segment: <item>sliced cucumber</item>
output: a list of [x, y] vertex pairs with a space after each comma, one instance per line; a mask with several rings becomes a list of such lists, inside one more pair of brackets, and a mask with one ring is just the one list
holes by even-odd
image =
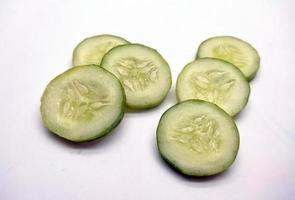
[[233, 116], [237, 114], [244, 108], [247, 103], [249, 97], [250, 91], [250, 87], [248, 82], [243, 75], [239, 69], [232, 65], [232, 64], [219, 59], [209, 58], [204, 58], [202, 59], [198, 59], [186, 65], [182, 71], [179, 75], [177, 81], [176, 89], [176, 93], [178, 101], [184, 101], [190, 99], [199, 99], [214, 103], [223, 109], [229, 114]]
[[58, 76], [49, 83], [41, 99], [41, 113], [44, 124], [50, 131], [66, 139], [77, 142], [89, 141], [103, 136], [108, 133], [119, 124], [124, 114], [123, 110], [125, 102], [125, 97], [123, 89], [118, 79], [110, 73], [102, 68], [92, 65], [87, 66], [81, 66], [72, 68]]
[[161, 118], [157, 130], [157, 142], [158, 148], [162, 157], [183, 174], [193, 176], [207, 176], [219, 173], [227, 169], [234, 161], [238, 152], [239, 146], [239, 135], [238, 130], [233, 120], [230, 116], [217, 106], [211, 103], [199, 100], [188, 100], [175, 105], [166, 111]]
[[99, 35], [91, 37], [85, 39], [80, 43], [78, 45], [75, 49], [73, 53], [73, 66], [84, 65], [95, 64], [99, 65], [104, 55], [111, 49], [117, 46], [130, 43], [128, 41], [120, 37], [112, 35]]
[[118, 46], [109, 51], [104, 57], [101, 63], [101, 67], [105, 68], [116, 76], [121, 82], [125, 90], [127, 102], [127, 106], [132, 109], [142, 109], [154, 107], [160, 104], [166, 96], [171, 86], [171, 73], [168, 64], [156, 50], [139, 44], [128, 44], [126, 45]]
[[241, 70], [248, 80], [253, 79], [257, 72], [259, 68], [260, 62], [260, 58], [256, 49], [246, 42], [240, 39], [230, 36], [218, 36], [220, 37], [215, 37], [207, 39], [200, 45], [198, 50], [197, 57], [200, 58], [209, 57], [222, 59], [229, 62], [233, 64]]

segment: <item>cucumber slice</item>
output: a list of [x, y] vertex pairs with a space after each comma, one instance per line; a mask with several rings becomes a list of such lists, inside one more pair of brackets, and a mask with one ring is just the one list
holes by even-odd
[[156, 50], [140, 44], [128, 44], [126, 45], [118, 46], [109, 51], [104, 57], [101, 63], [101, 67], [105, 68], [116, 76], [121, 82], [125, 90], [127, 102], [127, 106], [132, 109], [143, 109], [155, 107], [161, 103], [167, 95], [168, 92], [171, 86], [171, 72], [168, 64]]
[[176, 89], [176, 93], [178, 101], [182, 101], [190, 99], [199, 99], [214, 103], [223, 109], [232, 116], [234, 116], [240, 112], [245, 106], [247, 104], [250, 93], [250, 89], [249, 82], [245, 78], [239, 69], [234, 66], [230, 63], [226, 62], [222, 60], [211, 58], [204, 58], [202, 59], [198, 59], [186, 65], [182, 71], [179, 75], [177, 81]]
[[120, 37], [112, 35], [108, 35], [104, 34], [106, 35], [99, 35], [87, 38], [78, 44], [73, 53], [73, 59], [72, 61], [74, 66], [83, 65], [95, 64], [99, 65], [104, 55], [111, 49], [117, 46], [130, 43], [128, 41]]
[[162, 157], [183, 174], [191, 176], [207, 176], [216, 174], [224, 171], [233, 163], [237, 155], [239, 147], [239, 135], [238, 130], [232, 118], [219, 107], [211, 103], [199, 100], [188, 100], [175, 105], [166, 111], [161, 118], [157, 130], [157, 146]]
[[230, 36], [220, 36], [216, 37], [210, 38], [201, 43], [198, 50], [197, 57], [200, 58], [208, 57], [217, 58], [227, 61], [233, 64], [241, 70], [248, 80], [252, 80], [256, 74], [259, 68], [260, 62], [260, 58], [256, 49], [246, 42], [240, 39]]
[[125, 102], [125, 97], [122, 86], [117, 78], [107, 71], [97, 66], [90, 65], [88, 66], [81, 66], [72, 68], [53, 79], [46, 88], [41, 99], [41, 113], [44, 124], [50, 131], [61, 137], [71, 141], [78, 142], [90, 141], [105, 135], [118, 125], [124, 114], [123, 110]]

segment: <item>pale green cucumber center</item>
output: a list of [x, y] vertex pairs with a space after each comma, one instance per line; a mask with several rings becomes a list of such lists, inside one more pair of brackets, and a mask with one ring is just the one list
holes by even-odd
[[210, 70], [208, 71], [198, 72], [191, 75], [190, 79], [195, 97], [198, 99], [200, 99], [214, 103], [218, 105], [222, 105], [231, 96], [233, 87], [235, 85], [236, 81], [235, 79], [231, 78], [229, 72], [227, 72], [220, 70]]
[[126, 89], [132, 92], [136, 92], [145, 90], [147, 88], [154, 82], [158, 79], [158, 67], [150, 60], [139, 59], [134, 57], [128, 57], [126, 58], [122, 58], [116, 62], [116, 67], [117, 73], [125, 89]]
[[170, 133], [168, 139], [173, 142], [183, 147], [189, 151], [195, 154], [203, 155], [214, 154], [218, 152], [220, 148], [221, 139], [220, 136], [220, 130], [217, 121], [203, 114], [191, 116], [183, 121], [178, 122]]
[[115, 41], [109, 41], [105, 42], [101, 42], [97, 45], [96, 45], [92, 51], [84, 55], [84, 59], [90, 62], [96, 63], [98, 62], [99, 64], [103, 56], [104, 55], [111, 49], [114, 47], [119, 45], [121, 43], [119, 43]]
[[90, 120], [94, 117], [95, 113], [100, 111], [103, 108], [109, 105], [110, 101], [109, 96], [106, 89], [101, 85], [96, 82], [87, 81], [83, 81], [76, 78], [65, 85], [62, 90], [62, 96], [59, 103], [59, 113], [62, 118], [66, 120], [77, 121], [86, 121]]
[[242, 68], [247, 65], [250, 61], [247, 55], [242, 52], [237, 46], [224, 42], [223, 42], [217, 46], [213, 49], [213, 54], [215, 58], [217, 58], [222, 59], [234, 64], [236, 66], [241, 69]]

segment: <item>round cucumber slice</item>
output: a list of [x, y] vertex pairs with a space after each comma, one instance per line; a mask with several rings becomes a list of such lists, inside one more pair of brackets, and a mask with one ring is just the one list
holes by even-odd
[[101, 63], [101, 66], [115, 75], [121, 82], [124, 88], [126, 94], [127, 106], [132, 109], [143, 109], [155, 107], [161, 103], [167, 95], [168, 92], [171, 86], [171, 72], [168, 64], [156, 50], [140, 44], [128, 44], [126, 45], [118, 46], [109, 51], [104, 57]]
[[188, 100], [175, 105], [167, 110], [161, 117], [157, 130], [157, 143], [160, 154], [169, 163], [183, 174], [191, 176], [207, 176], [217, 174], [229, 168], [234, 161], [237, 155], [239, 147], [239, 135], [238, 130], [232, 118], [219, 107], [211, 103], [199, 100]]
[[248, 43], [240, 39], [230, 36], [220, 36], [214, 37], [208, 39], [201, 43], [198, 50], [197, 57], [200, 58], [208, 57], [217, 58], [227, 61], [233, 64], [241, 70], [248, 80], [252, 80], [256, 74], [259, 68], [260, 62], [260, 58], [257, 51]]
[[128, 41], [120, 37], [112, 35], [108, 35], [107, 34], [103, 35], [99, 35], [87, 38], [78, 44], [73, 53], [73, 66], [95, 64], [99, 65], [104, 55], [111, 49], [117, 46], [130, 43]]
[[229, 115], [234, 116], [240, 112], [245, 106], [247, 104], [250, 93], [250, 89], [249, 82], [245, 78], [238, 68], [229, 63], [219, 59], [209, 58], [201, 58], [203, 59], [198, 59], [186, 65], [182, 71], [179, 75], [177, 81], [176, 89], [176, 93], [178, 101], [184, 101], [190, 99], [198, 99], [203, 100], [214, 103], [226, 111]]
[[40, 109], [42, 118], [45, 125], [50, 131], [61, 137], [71, 141], [78, 142], [90, 141], [105, 135], [118, 125], [124, 114], [125, 97], [123, 89], [118, 79], [110, 73], [102, 68], [92, 65], [87, 66], [81, 66], [72, 68], [61, 74], [51, 81], [46, 88], [41, 99], [41, 107]]

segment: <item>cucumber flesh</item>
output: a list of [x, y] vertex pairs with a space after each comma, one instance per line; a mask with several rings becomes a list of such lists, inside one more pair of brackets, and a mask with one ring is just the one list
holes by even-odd
[[98, 35], [96, 36], [90, 37], [85, 39], [81, 42], [78, 44], [73, 53], [73, 66], [85, 65], [94, 64], [99, 65], [104, 55], [111, 49], [117, 46], [130, 43], [128, 41], [120, 37], [112, 35]]
[[124, 114], [125, 97], [122, 86], [117, 78], [107, 71], [97, 66], [90, 65], [88, 66], [81, 66], [72, 68], [53, 79], [46, 88], [41, 99], [41, 105], [40, 109], [42, 118], [45, 125], [50, 131], [61, 137], [74, 142], [80, 142], [89, 141], [104, 136], [119, 124]]
[[221, 59], [231, 63], [237, 67], [241, 70], [248, 80], [250, 80], [254, 78], [259, 68], [260, 62], [260, 58], [257, 51], [248, 43], [240, 39], [230, 36], [219, 36], [217, 37], [209, 38], [202, 43], [199, 47], [197, 55], [197, 58], [211, 57]]
[[239, 135], [238, 130], [233, 120], [230, 116], [217, 106], [211, 103], [199, 100], [188, 100], [175, 105], [166, 111], [161, 118], [157, 130], [157, 143], [160, 154], [169, 163], [183, 174], [191, 176], [207, 176], [217, 174], [227, 169], [234, 161], [237, 155], [239, 147]]
[[239, 69], [232, 65], [232, 64], [219, 59], [209, 58], [201, 58], [203, 59], [198, 59], [186, 65], [182, 71], [179, 75], [177, 80], [176, 91], [177, 98], [179, 102], [184, 101], [190, 99], [198, 99], [207, 101], [213, 103], [217, 105], [227, 112], [229, 115], [234, 116], [240, 112], [245, 106], [247, 104], [250, 93], [250, 89], [249, 82], [245, 78]]
[[171, 72], [168, 64], [156, 50], [139, 44], [128, 44], [126, 45], [118, 46], [109, 51], [104, 57], [101, 63], [101, 66], [115, 75], [121, 82], [126, 93], [127, 105], [130, 109], [143, 109], [155, 107], [161, 103], [167, 95], [168, 92], [171, 86]]

